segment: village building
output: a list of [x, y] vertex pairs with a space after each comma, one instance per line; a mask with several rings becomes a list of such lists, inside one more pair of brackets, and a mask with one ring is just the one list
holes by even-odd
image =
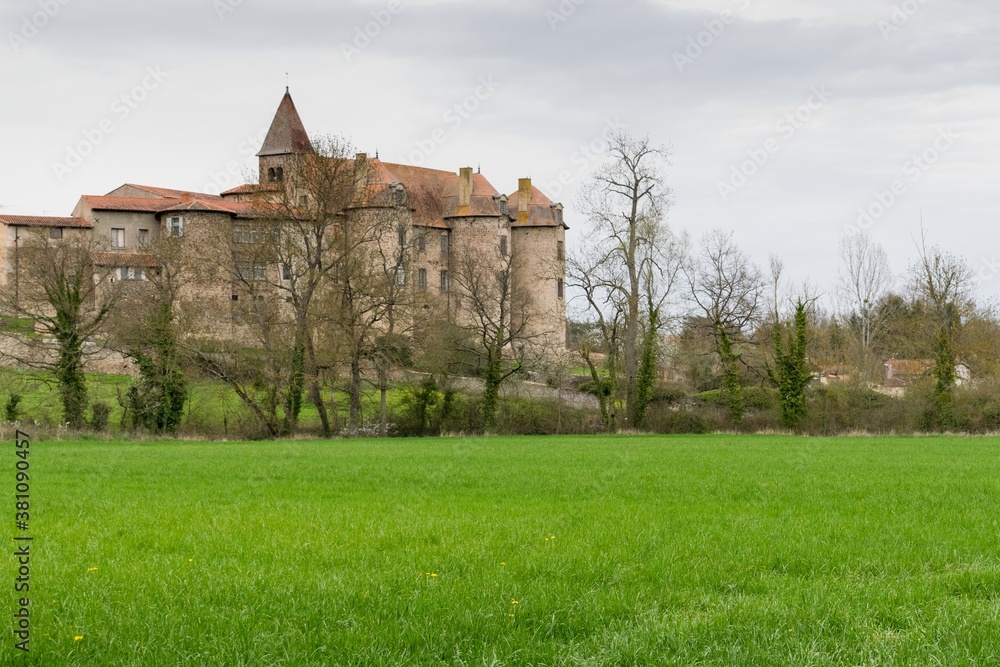
[[[469, 316], [453, 279], [463, 254], [476, 249], [493, 249], [498, 256], [517, 255], [512, 277], [520, 293], [531, 295], [531, 317], [526, 320], [526, 336], [549, 350], [560, 351], [565, 348], [565, 224], [562, 205], [551, 201], [525, 177], [510, 194], [501, 193], [481, 174], [466, 166], [455, 172], [388, 163], [360, 152], [347, 161], [354, 174], [356, 193], [344, 216], [391, 215], [401, 243], [408, 243], [409, 258], [398, 279], [419, 294], [443, 303], [450, 316], [460, 322]], [[295, 195], [292, 175], [297, 159], [313, 152], [313, 146], [287, 88], [258, 155], [258, 180], [217, 195], [175, 189], [126, 184], [100, 196], [84, 195], [68, 218], [0, 215], [0, 232], [6, 240], [0, 252], [8, 270], [0, 273], [0, 283], [17, 285], [22, 280], [15, 253], [24, 234], [41, 232], [51, 239], [90, 237], [94, 242], [93, 265], [110, 269], [110, 281], [142, 281], [161, 268], [152, 249], [164, 238], [176, 237], [191, 256], [210, 235], [239, 235], [261, 217], [261, 202]], [[240, 334], [237, 313], [240, 295], [236, 288], [223, 288], [227, 275], [208, 275], [186, 287], [188, 300], [196, 303], [200, 326], [207, 335], [231, 336]], [[280, 280], [285, 267], [276, 264], [234, 262], [227, 277]]]

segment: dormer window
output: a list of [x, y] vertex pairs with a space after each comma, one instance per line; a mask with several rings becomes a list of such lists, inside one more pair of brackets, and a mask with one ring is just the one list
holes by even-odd
[[563, 212], [563, 208], [562, 204], [553, 204], [552, 207], [554, 211], [555, 220], [557, 224], [562, 225], [564, 224]]
[[403, 184], [397, 182], [390, 185], [390, 189], [392, 193], [393, 203], [396, 206], [406, 206], [407, 202], [407, 195], [405, 187]]
[[499, 195], [494, 198], [496, 199], [500, 215], [507, 216], [508, 214], [508, 198], [504, 195]]

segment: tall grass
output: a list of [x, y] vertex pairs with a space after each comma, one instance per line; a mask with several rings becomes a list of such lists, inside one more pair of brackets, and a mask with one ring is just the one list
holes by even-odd
[[[1000, 663], [1000, 440], [947, 438], [815, 440], [795, 437], [594, 437], [390, 440], [235, 444], [50, 442], [34, 445], [33, 653], [17, 657], [9, 639], [0, 650], [1, 664], [58, 665], [926, 665], [990, 665]], [[3, 558], [2, 577], [12, 583], [14, 563]]]

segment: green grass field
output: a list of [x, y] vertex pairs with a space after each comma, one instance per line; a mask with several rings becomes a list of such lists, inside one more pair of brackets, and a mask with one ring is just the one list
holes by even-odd
[[[421, 665], [997, 665], [1000, 656], [1000, 439], [951, 438], [823, 439], [709, 436], [702, 437], [518, 438], [256, 443], [252, 444], [37, 442], [32, 450], [32, 653], [19, 656], [9, 632], [0, 653], [1, 664], [122, 666]], [[14, 613], [14, 558], [2, 560], [5, 618]], [[14, 536], [13, 472], [2, 478], [9, 535]], [[2, 467], [13, 471], [15, 458], [10, 444]]]

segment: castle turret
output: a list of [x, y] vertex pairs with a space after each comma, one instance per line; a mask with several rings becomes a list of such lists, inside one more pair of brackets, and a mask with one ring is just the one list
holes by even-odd
[[257, 155], [259, 159], [259, 179], [261, 183], [284, 181], [290, 158], [295, 155], [304, 154], [313, 152], [311, 142], [287, 88], [281, 101], [262, 146]]

